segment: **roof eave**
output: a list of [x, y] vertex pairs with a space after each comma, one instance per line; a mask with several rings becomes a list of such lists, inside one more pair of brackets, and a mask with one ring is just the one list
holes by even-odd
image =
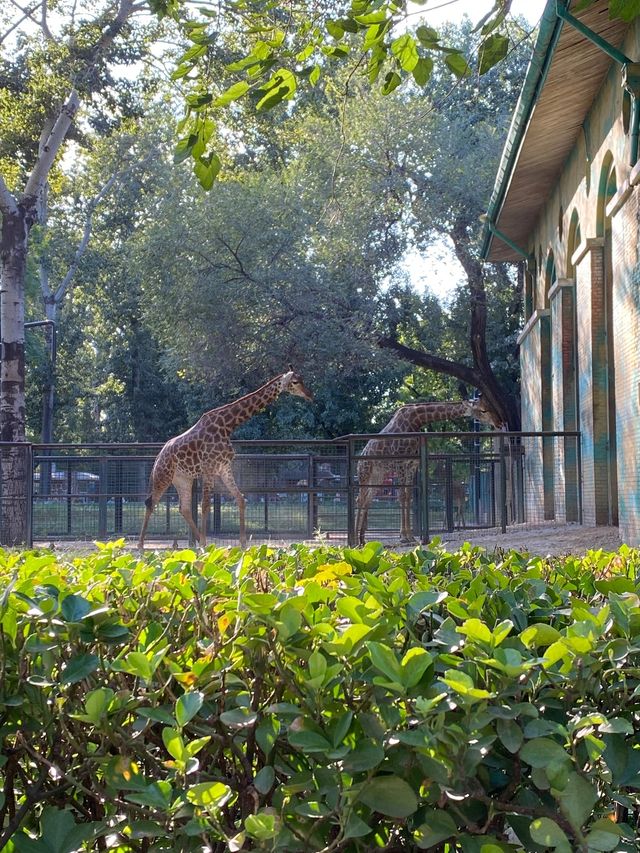
[[[564, 22], [556, 14], [556, 0], [548, 0], [541, 19], [538, 36], [506, 140], [482, 231], [481, 257], [486, 260], [489, 254], [494, 236], [489, 226], [498, 220], [522, 142], [534, 108], [545, 79]], [[514, 260], [521, 260], [514, 252]]]

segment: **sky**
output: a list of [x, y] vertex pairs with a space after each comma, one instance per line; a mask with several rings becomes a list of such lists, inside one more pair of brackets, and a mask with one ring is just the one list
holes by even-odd
[[[438, 243], [425, 252], [419, 253], [410, 252], [406, 255], [403, 265], [414, 287], [421, 291], [427, 287], [445, 302], [449, 298], [463, 273], [453, 254], [453, 250], [444, 243]], [[447, 21], [457, 21], [466, 13], [474, 23], [478, 21], [493, 7], [493, 0], [427, 0], [427, 3], [412, 4], [413, 8], [421, 11], [426, 23], [436, 27]], [[523, 15], [533, 26], [539, 21], [547, 0], [514, 0], [511, 9], [513, 15]]]

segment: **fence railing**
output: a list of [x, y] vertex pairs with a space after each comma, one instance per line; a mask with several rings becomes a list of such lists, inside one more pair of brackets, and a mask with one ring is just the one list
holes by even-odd
[[[546, 521], [582, 522], [580, 433], [517, 433], [475, 432], [352, 435], [331, 441], [237, 441], [234, 474], [245, 496], [247, 533], [255, 540], [305, 540], [322, 537], [355, 544], [362, 539], [392, 539], [410, 535], [425, 542], [434, 536], [481, 529], [504, 531], [511, 527], [533, 525]], [[97, 540], [137, 536], [144, 516], [149, 474], [161, 444], [0, 445], [0, 536], [8, 543], [7, 525], [14, 524], [16, 515], [23, 514], [24, 541]], [[188, 528], [178, 509], [177, 495], [171, 486], [152, 515], [146, 540], [188, 540]], [[225, 543], [237, 542], [239, 522], [235, 501], [216, 490], [207, 521], [208, 539]], [[21, 455], [25, 481], [19, 490], [8, 475], [17, 452]], [[191, 509], [197, 524], [199, 486], [195, 484]]]

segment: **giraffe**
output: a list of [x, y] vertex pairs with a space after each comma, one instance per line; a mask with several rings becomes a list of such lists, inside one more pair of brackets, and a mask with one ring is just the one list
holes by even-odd
[[[235, 481], [232, 470], [232, 462], [235, 455], [230, 438], [233, 431], [272, 402], [284, 391], [312, 402], [313, 397], [299, 376], [292, 369], [274, 378], [256, 390], [228, 404], [204, 413], [193, 427], [166, 442], [155, 460], [150, 477], [149, 494], [145, 501], [146, 511], [138, 543], [139, 550], [143, 549], [146, 530], [152, 512], [167, 488], [173, 483], [178, 494], [180, 511], [200, 545], [204, 547], [206, 543], [206, 525], [210, 504], [210, 493], [218, 478], [237, 503], [239, 512], [241, 547], [246, 546], [245, 519], [245, 499]], [[201, 529], [196, 528], [191, 510], [192, 483], [199, 476], [203, 477]]]
[[[386, 477], [395, 472], [398, 480], [401, 521], [400, 538], [402, 542], [414, 542], [411, 527], [411, 510], [412, 484], [419, 465], [419, 438], [399, 438], [390, 440], [369, 439], [360, 456], [411, 457], [407, 458], [383, 458], [373, 459], [361, 458], [357, 466], [359, 489], [355, 529], [359, 544], [364, 545], [368, 511], [376, 490]], [[499, 429], [503, 426], [496, 414], [481, 400], [475, 401], [454, 401], [407, 404], [397, 410], [387, 425], [381, 430], [381, 434], [416, 432], [428, 423], [462, 417], [479, 419]]]

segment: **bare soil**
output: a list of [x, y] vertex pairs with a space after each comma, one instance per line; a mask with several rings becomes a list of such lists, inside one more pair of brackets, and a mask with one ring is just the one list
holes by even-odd
[[[445, 534], [440, 538], [448, 550], [456, 550], [467, 541], [490, 552], [497, 550], [514, 550], [540, 556], [583, 555], [590, 550], [616, 551], [622, 544], [618, 527], [593, 527], [574, 524], [561, 525], [551, 522], [542, 525], [511, 528], [504, 534], [495, 530], [460, 530], [453, 534]], [[41, 547], [48, 547], [51, 543], [57, 551], [69, 554], [88, 553], [95, 550], [93, 543], [85, 541], [64, 541], [52, 543], [44, 541], [34, 544]], [[147, 551], [168, 549], [176, 546], [182, 548], [189, 547], [187, 541], [183, 539], [176, 543], [172, 541], [147, 543]], [[329, 535], [319, 540], [310, 540], [304, 544], [317, 545], [321, 541], [328, 545], [342, 546], [346, 544], [344, 536]], [[255, 545], [266, 543], [276, 547], [292, 544], [289, 540], [256, 538], [249, 543]], [[385, 539], [383, 543], [393, 550], [407, 550], [412, 547], [391, 538]], [[222, 539], [210, 543], [230, 547], [237, 544], [234, 540]], [[136, 544], [134, 538], [126, 543], [127, 550], [136, 550]]]

